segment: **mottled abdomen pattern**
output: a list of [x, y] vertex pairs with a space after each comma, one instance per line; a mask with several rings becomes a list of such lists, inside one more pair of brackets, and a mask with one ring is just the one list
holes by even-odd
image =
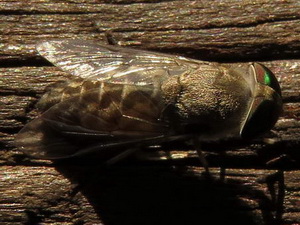
[[161, 92], [151, 85], [141, 86], [126, 84], [111, 83], [78, 79], [76, 80], [67, 82], [53, 89], [42, 97], [37, 106], [42, 112], [57, 104], [61, 107], [59, 114], [55, 115], [60, 121], [63, 117], [63, 122], [74, 125], [79, 125], [84, 128], [90, 130], [108, 133], [112, 135], [131, 136], [152, 136], [159, 131], [159, 133], [164, 132], [164, 127], [162, 123], [157, 124], [161, 117], [161, 113], [165, 106], [161, 96]]

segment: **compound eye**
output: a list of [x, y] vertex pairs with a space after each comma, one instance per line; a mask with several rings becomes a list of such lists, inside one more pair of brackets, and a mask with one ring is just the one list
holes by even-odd
[[[276, 78], [272, 72], [268, 68], [263, 65], [258, 63], [255, 63], [250, 66], [250, 74], [252, 78], [250, 85], [254, 90], [253, 100], [250, 108], [244, 125], [241, 131], [241, 136], [244, 138], [252, 138], [259, 135], [264, 133], [269, 130], [273, 127], [282, 111], [282, 105], [281, 92], [279, 84]], [[273, 89], [273, 91], [270, 89], [262, 86], [267, 86]]]
[[275, 76], [268, 68], [263, 65], [259, 63], [254, 63], [253, 65], [255, 70], [255, 74], [257, 82], [262, 83], [260, 84], [266, 85], [272, 88], [275, 92], [281, 96], [281, 90], [278, 82]]
[[246, 138], [252, 138], [264, 133], [271, 129], [275, 124], [281, 111], [281, 109], [276, 102], [271, 101], [258, 98], [253, 103], [251, 112], [245, 124], [241, 133], [241, 137]]

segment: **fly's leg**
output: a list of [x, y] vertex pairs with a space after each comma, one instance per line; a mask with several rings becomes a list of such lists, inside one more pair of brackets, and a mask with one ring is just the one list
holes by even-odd
[[277, 201], [276, 218], [277, 221], [280, 222], [282, 221], [282, 216], [284, 212], [284, 205], [285, 189], [284, 176], [284, 172], [283, 170], [279, 170], [278, 173], [278, 190]]
[[[193, 141], [195, 147], [199, 158], [201, 163], [205, 170], [205, 173], [210, 180], [212, 177], [211, 173], [210, 172], [208, 163], [202, 150], [201, 149], [201, 145], [198, 139], [196, 138], [194, 138]], [[220, 181], [223, 182], [225, 181], [226, 169], [225, 167], [221, 165], [220, 170]], [[221, 158], [225, 158], [227, 152], [223, 151], [219, 153]]]
[[113, 32], [110, 30], [106, 31], [105, 34], [106, 40], [109, 45], [118, 45], [118, 41], [113, 37]]
[[[272, 195], [271, 193], [273, 203], [275, 207], [275, 220], [277, 224], [281, 224], [283, 212], [284, 212], [284, 201], [285, 193], [284, 176], [284, 172], [281, 170], [278, 171], [278, 172], [271, 176], [267, 177], [267, 182], [270, 193], [273, 192]], [[278, 189], [277, 194], [275, 190], [275, 185], [276, 181], [278, 185]]]
[[206, 161], [205, 155], [204, 155], [202, 150], [199, 148], [196, 149], [196, 150], [201, 163], [205, 170], [205, 173], [210, 176], [210, 173], [207, 160]]
[[[124, 42], [122, 41], [120, 41], [114, 37], [113, 32], [112, 30], [109, 30], [105, 32], [105, 34], [106, 40], [109, 45], [116, 45], [120, 46], [124, 45]], [[137, 41], [131, 41], [131, 43], [133, 43], [135, 45], [141, 45], [141, 42]]]
[[136, 147], [135, 148], [131, 148], [122, 152], [119, 154], [110, 159], [105, 162], [105, 166], [110, 166], [127, 157], [140, 149], [141, 148]]
[[200, 161], [205, 170], [205, 175], [210, 179], [212, 178], [211, 173], [210, 174], [208, 163], [202, 150], [201, 149], [201, 145], [198, 139], [199, 138], [194, 138], [193, 141], [195, 147]]
[[[284, 203], [285, 191], [284, 176], [284, 172], [283, 170], [279, 170], [275, 173], [267, 176], [264, 180], [268, 187], [269, 192], [270, 192], [272, 204], [275, 208], [275, 214], [274, 218], [275, 220], [275, 224], [282, 224], [282, 217], [284, 210]], [[276, 182], [277, 184], [277, 193], [276, 190]]]
[[[143, 144], [139, 145], [138, 144], [131, 148], [130, 148], [126, 150], [115, 156], [107, 161], [106, 161], [105, 165], [109, 166], [121, 160], [134, 153], [142, 148]], [[177, 135], [179, 136], [175, 136], [169, 137], [169, 141], [173, 140], [177, 140], [186, 139], [187, 136], [185, 135]], [[168, 138], [161, 137], [157, 137], [157, 138], [150, 139], [149, 147], [150, 145], [151, 147], [151, 143], [155, 143], [160, 142], [162, 139], [165, 140]]]
[[[275, 213], [276, 224], [281, 224], [282, 218], [282, 216], [284, 212], [284, 205], [285, 189], [284, 174], [284, 170], [280, 169], [276, 172], [277, 173], [268, 176], [265, 180], [268, 186], [272, 199], [273, 203], [276, 208], [276, 215]], [[283, 154], [283, 155], [268, 161], [266, 164], [270, 167], [285, 168], [287, 168], [292, 165], [296, 163], [295, 161], [291, 159], [288, 155]], [[275, 190], [275, 185], [277, 181], [277, 194]]]
[[[224, 182], [225, 181], [226, 169], [222, 164], [220, 167], [220, 178], [221, 182]], [[225, 151], [221, 151], [219, 154], [222, 159], [224, 159], [226, 157], [226, 153]]]

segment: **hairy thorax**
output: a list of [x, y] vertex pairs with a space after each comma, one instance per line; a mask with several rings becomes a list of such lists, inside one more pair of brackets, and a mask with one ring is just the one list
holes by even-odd
[[217, 68], [210, 65], [206, 65], [191, 73], [188, 72], [166, 82], [162, 85], [162, 89], [165, 96], [165, 100], [174, 106], [174, 111], [177, 116], [176, 120], [180, 119], [181, 126], [177, 129], [185, 129], [181, 132], [199, 133], [200, 137], [204, 132], [203, 139], [207, 139], [208, 135], [212, 140], [221, 139], [234, 136], [238, 138], [242, 119], [245, 115], [248, 107], [248, 100], [251, 94], [249, 89], [246, 84], [244, 79], [236, 74], [232, 74], [226, 67], [221, 67]]

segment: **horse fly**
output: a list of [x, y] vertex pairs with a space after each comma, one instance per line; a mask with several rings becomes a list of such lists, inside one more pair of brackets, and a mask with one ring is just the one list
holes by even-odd
[[271, 71], [263, 65], [258, 63], [252, 63], [246, 66], [231, 66], [153, 52], [100, 44], [91, 41], [81, 40], [54, 40], [41, 43], [37, 47], [38, 53], [64, 71], [70, 74], [72, 78], [48, 92], [40, 100], [37, 105], [41, 113], [39, 117], [28, 123], [17, 135], [15, 141], [16, 146], [30, 156], [47, 159], [58, 159], [72, 157], [92, 152], [96, 152], [114, 158], [120, 158], [141, 147], [177, 140], [194, 140], [195, 144], [205, 141], [216, 141], [234, 138], [253, 138], [271, 129], [277, 120], [282, 110], [281, 90], [277, 80]]

